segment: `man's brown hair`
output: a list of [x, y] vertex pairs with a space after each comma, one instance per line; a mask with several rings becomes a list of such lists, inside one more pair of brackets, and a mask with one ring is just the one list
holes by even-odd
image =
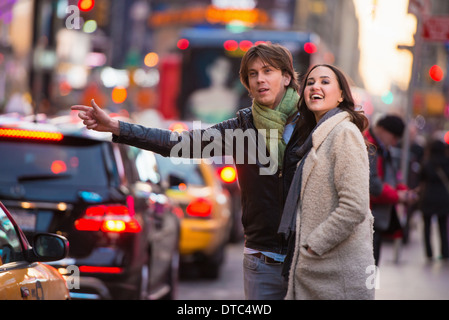
[[299, 90], [298, 76], [293, 66], [293, 60], [291, 52], [283, 46], [278, 44], [273, 44], [269, 42], [265, 42], [254, 46], [249, 49], [242, 58], [240, 66], [240, 81], [249, 92], [248, 65], [257, 58], [260, 58], [264, 63], [282, 71], [283, 74], [287, 73], [292, 77], [288, 87], [291, 87], [297, 91]]

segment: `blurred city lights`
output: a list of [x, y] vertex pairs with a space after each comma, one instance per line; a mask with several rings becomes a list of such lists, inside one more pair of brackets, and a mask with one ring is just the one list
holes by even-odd
[[71, 67], [70, 67], [67, 73], [67, 81], [69, 85], [73, 88], [77, 89], [81, 89], [85, 87], [87, 83], [88, 77], [88, 69], [83, 66], [73, 66]]
[[315, 44], [310, 42], [308, 42], [304, 44], [304, 51], [310, 54], [312, 54], [316, 52], [317, 50], [317, 48]]
[[86, 33], [92, 33], [96, 31], [97, 29], [97, 22], [94, 20], [89, 20], [84, 23], [83, 30]]
[[449, 131], [445, 133], [444, 136], [444, 140], [448, 145], [449, 143]]
[[66, 96], [70, 94], [72, 90], [72, 89], [70, 85], [67, 81], [62, 81], [59, 85], [59, 89], [61, 97], [62, 96]]
[[189, 41], [186, 39], [181, 39], [177, 42], [177, 46], [180, 50], [184, 50], [188, 48], [189, 46]]
[[229, 51], [233, 51], [237, 50], [239, 46], [237, 42], [238, 41], [232, 40], [226, 40], [223, 45], [225, 50]]
[[93, 9], [95, 5], [95, 1], [93, 0], [81, 0], [78, 2], [78, 6], [81, 11], [87, 12]]
[[67, 171], [67, 167], [64, 161], [60, 160], [56, 160], [52, 162], [51, 167], [51, 171], [55, 174], [59, 174]]
[[381, 99], [385, 104], [389, 105], [393, 103], [394, 97], [392, 92], [390, 91], [385, 92], [381, 97]]
[[159, 61], [159, 57], [157, 53], [153, 52], [151, 52], [147, 54], [144, 59], [144, 64], [149, 67], [153, 67], [157, 65]]
[[156, 86], [159, 82], [160, 78], [160, 74], [158, 70], [156, 69], [151, 69], [147, 71], [143, 69], [140, 68], [135, 70], [132, 76], [133, 76], [133, 80], [138, 86], [143, 87], [151, 87]]
[[126, 88], [119, 86], [117, 87], [115, 87], [112, 91], [112, 99], [114, 103], [118, 104], [122, 103], [126, 100], [127, 96], [127, 92]]
[[245, 52], [249, 50], [253, 45], [253, 43], [251, 41], [247, 40], [242, 40], [239, 44], [239, 48], [243, 51]]
[[101, 72], [100, 76], [104, 86], [107, 88], [112, 88], [117, 86], [128, 87], [130, 79], [129, 78], [129, 74], [128, 70], [124, 70], [116, 69], [109, 67], [105, 67]]
[[96, 52], [91, 52], [87, 54], [86, 59], [86, 64], [91, 67], [98, 67], [102, 66], [106, 64], [107, 58], [105, 54], [104, 53]]
[[245, 31], [249, 29], [249, 26], [241, 21], [237, 20], [235, 20], [230, 22], [226, 25], [226, 29], [233, 33], [240, 33]]
[[429, 70], [429, 76], [430, 76], [432, 80], [439, 82], [440, 81], [444, 78], [444, 73], [441, 67], [437, 65], [433, 65]]

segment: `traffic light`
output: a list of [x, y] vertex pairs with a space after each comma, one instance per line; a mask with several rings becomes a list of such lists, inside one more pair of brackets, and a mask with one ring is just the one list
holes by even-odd
[[440, 66], [436, 65], [433, 65], [429, 70], [429, 75], [431, 79], [438, 82], [442, 80], [444, 78], [444, 74], [443, 70]]
[[79, 0], [78, 2], [78, 6], [80, 10], [84, 12], [88, 12], [92, 10], [94, 8], [95, 4], [95, 0]]

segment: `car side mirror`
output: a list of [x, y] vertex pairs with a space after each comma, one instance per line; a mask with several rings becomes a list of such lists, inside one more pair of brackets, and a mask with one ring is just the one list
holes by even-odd
[[33, 241], [32, 247], [28, 253], [28, 261], [32, 262], [36, 261], [43, 262], [47, 262], [60, 260], [66, 258], [68, 254], [69, 248], [69, 244], [68, 240], [64, 237], [59, 235], [46, 233], [41, 233], [34, 236]]

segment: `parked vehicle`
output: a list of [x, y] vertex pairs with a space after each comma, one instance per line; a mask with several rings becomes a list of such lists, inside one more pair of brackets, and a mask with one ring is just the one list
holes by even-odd
[[56, 269], [46, 264], [42, 263], [65, 258], [68, 254], [69, 246], [67, 239], [61, 236], [53, 234], [36, 234], [33, 239], [32, 247], [4, 204], [0, 201], [0, 300], [64, 300], [71, 299], [66, 284], [66, 282]]
[[159, 155], [155, 155], [163, 179], [169, 181], [170, 188], [166, 193], [172, 200], [177, 202], [182, 209], [180, 249], [181, 261], [184, 265], [194, 265], [202, 277], [211, 278], [217, 278], [225, 256], [225, 249], [228, 242], [232, 223], [230, 194], [223, 188], [212, 165], [206, 161], [202, 160], [165, 158]]
[[[66, 237], [70, 243], [70, 254], [67, 258], [54, 264], [61, 272], [74, 264], [80, 270], [80, 289], [70, 289], [72, 299], [175, 299], [179, 259], [179, 221], [160, 181], [154, 156], [146, 152], [144, 166], [141, 150], [124, 145], [112, 143], [110, 135], [85, 130], [79, 121], [70, 122], [53, 119], [52, 123], [36, 123], [0, 117], [0, 154], [4, 155], [0, 172], [0, 199], [6, 204], [29, 240], [38, 232], [52, 232]], [[152, 156], [154, 166], [149, 162]]]
[[[244, 239], [243, 225], [241, 220], [242, 216], [241, 205], [241, 194], [236, 168], [234, 164], [232, 156], [217, 156], [207, 160], [215, 169], [216, 175], [221, 183], [222, 187], [228, 191], [230, 195], [231, 209], [231, 223], [229, 239], [230, 243], [236, 243]], [[193, 121], [168, 120], [162, 125], [170, 130], [180, 132], [194, 128]], [[201, 128], [205, 129], [212, 124], [201, 123]]]

